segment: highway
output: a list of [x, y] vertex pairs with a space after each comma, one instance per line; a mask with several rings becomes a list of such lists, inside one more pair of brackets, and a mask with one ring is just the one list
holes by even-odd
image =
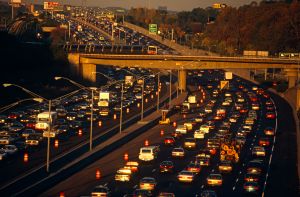
[[[43, 140], [41, 145], [37, 147], [31, 147], [26, 151], [29, 156], [29, 162], [23, 162], [24, 151], [21, 151], [16, 155], [5, 160], [0, 163], [1, 166], [0, 173], [4, 175], [5, 179], [1, 179], [1, 189], [2, 193], [9, 193], [11, 194], [17, 191], [17, 188], [21, 189], [25, 186], [20, 187], [15, 184], [10, 186], [5, 184], [11, 183], [15, 180], [20, 178], [20, 181], [27, 184], [33, 183], [38, 180], [38, 176], [33, 179], [31, 173], [39, 173], [43, 177], [47, 176], [45, 164], [46, 160], [46, 140]], [[68, 133], [62, 134], [58, 136], [59, 144], [58, 148], [54, 147], [54, 140], [51, 140], [50, 149], [50, 157], [51, 161], [50, 166], [50, 172], [54, 172], [66, 165], [68, 160], [70, 161], [88, 151], [89, 141], [89, 135], [88, 128], [83, 129], [83, 136], [78, 136], [78, 130], [69, 130]], [[109, 118], [101, 118], [102, 124], [100, 128], [95, 121], [95, 127], [93, 133], [94, 141], [93, 145], [96, 146], [109, 138], [119, 131], [119, 118], [113, 121], [113, 114], [111, 113]], [[126, 110], [123, 111], [123, 130], [127, 127], [140, 119], [141, 108], [136, 103], [130, 106], [130, 112], [126, 114]], [[154, 97], [152, 100], [150, 94], [144, 98], [150, 101], [144, 104], [145, 115], [149, 109], [154, 107], [155, 111], [157, 101]], [[161, 101], [167, 99], [169, 95], [169, 90], [162, 79], [162, 89], [160, 97]], [[69, 106], [67, 107], [70, 109], [73, 107]], [[174, 86], [172, 90], [175, 90]]]
[[[258, 119], [255, 124], [240, 155], [240, 162], [234, 165], [233, 172], [227, 174], [223, 174], [223, 185], [220, 187], [208, 187], [206, 183], [206, 178], [210, 172], [218, 172], [218, 166], [219, 162], [218, 153], [213, 158], [209, 167], [202, 167], [200, 174], [192, 184], [179, 183], [176, 176], [178, 172], [185, 168], [197, 153], [200, 147], [205, 147], [206, 141], [211, 135], [215, 135], [216, 130], [205, 137], [205, 140], [201, 140], [197, 142], [198, 146], [197, 150], [186, 150], [187, 156], [183, 159], [174, 159], [169, 155], [173, 147], [168, 147], [163, 144], [164, 137], [160, 136], [159, 130], [163, 129], [166, 135], [175, 129], [172, 126], [158, 125], [147, 131], [137, 138], [131, 141], [107, 155], [97, 161], [49, 190], [39, 196], [58, 196], [59, 192], [63, 192], [67, 196], [88, 196], [95, 186], [100, 184], [108, 186], [111, 190], [113, 196], [121, 196], [126, 194], [130, 194], [139, 187], [139, 180], [143, 177], [147, 176], [154, 177], [158, 183], [154, 193], [156, 195], [160, 192], [171, 192], [178, 196], [199, 196], [204, 190], [208, 189], [216, 191], [219, 196], [240, 196], [244, 195], [243, 190], [244, 179], [247, 164], [254, 158], [251, 153], [252, 148], [257, 145], [265, 127], [270, 126], [276, 128], [276, 136], [270, 137], [271, 143], [266, 149], [267, 154], [264, 160], [263, 174], [260, 177], [259, 185], [260, 185], [259, 195], [272, 196], [282, 195], [297, 196], [296, 184], [297, 184], [296, 164], [295, 139], [287, 142], [284, 138], [291, 138], [294, 132], [293, 124], [286, 125], [282, 122], [288, 117], [281, 115], [288, 108], [278, 108], [286, 105], [281, 99], [274, 95], [271, 96], [275, 104], [278, 119], [270, 120], [265, 118], [266, 110], [265, 101], [268, 100], [259, 95], [259, 105], [261, 108], [258, 112]], [[128, 152], [129, 160], [138, 161], [138, 155], [139, 149], [147, 138], [150, 144], [160, 144], [160, 150], [158, 158], [153, 162], [140, 162], [140, 168], [138, 174], [134, 175], [132, 179], [129, 183], [121, 183], [114, 181], [114, 176], [117, 170], [124, 165], [123, 155]], [[173, 160], [175, 168], [175, 173], [167, 174], [163, 174], [159, 173], [159, 163], [164, 160]], [[232, 125], [231, 131], [236, 132], [242, 125], [245, 115], [242, 115], [238, 122]], [[170, 118], [178, 123], [186, 121], [181, 114], [176, 114]], [[239, 82], [235, 82], [236, 86], [243, 84], [250, 89], [252, 85], [240, 80]], [[101, 180], [96, 180], [95, 175], [96, 169], [100, 169], [101, 173]], [[215, 109], [219, 106], [224, 97], [221, 95], [218, 99]], [[280, 159], [281, 155], [287, 153], [286, 157], [294, 162]], [[182, 146], [183, 139], [179, 139], [174, 147]], [[247, 98], [248, 108], [252, 101]], [[220, 126], [221, 122], [216, 122], [216, 128]], [[232, 104], [230, 114], [234, 111]], [[186, 118], [196, 115], [191, 114]], [[187, 136], [192, 136], [192, 131]], [[282, 166], [278, 166], [278, 162], [282, 164]], [[282, 178], [279, 178], [279, 173]], [[289, 130], [291, 132], [285, 133]]]

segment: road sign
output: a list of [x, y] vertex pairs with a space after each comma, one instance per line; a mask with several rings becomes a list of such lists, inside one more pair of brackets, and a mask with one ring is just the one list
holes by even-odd
[[225, 79], [227, 80], [231, 80], [233, 76], [232, 77], [232, 72], [225, 72]]
[[229, 81], [220, 81], [220, 89], [228, 89], [229, 87]]
[[149, 33], [152, 34], [157, 34], [157, 24], [149, 24]]

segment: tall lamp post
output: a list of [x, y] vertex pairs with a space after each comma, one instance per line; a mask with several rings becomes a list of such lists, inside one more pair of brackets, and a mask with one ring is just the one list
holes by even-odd
[[48, 119], [49, 124], [48, 125], [47, 147], [47, 151], [46, 166], [46, 171], [49, 172], [50, 163], [49, 165], [50, 157], [50, 134], [52, 121], [51, 114], [51, 100], [46, 99], [41, 96], [40, 96], [25, 88], [21, 86], [14, 84], [12, 84], [6, 83], [2, 85], [5, 87], [14, 86], [20, 88], [24, 91], [31, 95], [36, 95], [34, 96], [44, 100], [48, 101], [49, 104], [48, 105], [49, 109], [48, 107], [49, 112], [48, 110], [49, 115]]
[[169, 87], [170, 85], [169, 90], [169, 108], [171, 105], [171, 101], [172, 87], [172, 70], [170, 70], [170, 78]]
[[87, 88], [89, 87], [86, 87], [70, 79], [65, 77], [56, 76], [55, 79], [56, 80], [64, 79], [68, 81], [76, 86], [78, 86], [78, 87], [86, 90], [91, 91], [92, 95], [91, 104], [91, 113], [90, 130], [90, 146], [89, 150], [91, 151], [92, 150], [93, 132], [93, 105], [94, 95], [94, 91], [98, 88], [93, 87]]

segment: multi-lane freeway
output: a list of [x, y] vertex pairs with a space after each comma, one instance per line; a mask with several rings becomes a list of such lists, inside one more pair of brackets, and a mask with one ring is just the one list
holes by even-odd
[[[141, 186], [140, 182], [143, 177], [153, 177], [156, 182], [154, 190], [149, 195], [157, 195], [163, 192], [172, 193], [176, 196], [199, 196], [208, 190], [213, 191], [219, 196], [242, 196], [248, 193], [245, 188], [248, 183], [258, 196], [297, 196], [297, 185], [295, 139], [291, 140], [295, 129], [293, 124], [282, 124], [287, 118], [282, 112], [290, 113], [286, 103], [280, 98], [265, 92], [256, 91], [257, 86], [240, 79], [233, 79], [230, 90], [215, 93], [217, 82], [222, 79], [222, 75], [218, 71], [209, 74], [214, 76], [215, 83], [199, 83], [210, 88], [205, 90], [210, 96], [206, 103], [186, 116], [180, 112], [170, 117], [172, 121], [176, 121], [177, 125], [190, 122], [194, 128], [180, 138], [175, 138], [175, 143], [171, 145], [166, 145], [165, 137], [172, 135], [176, 128], [172, 125], [157, 125], [133, 140], [110, 153], [74, 175], [41, 194], [41, 196], [57, 196], [61, 193], [67, 196], [90, 196], [98, 184], [108, 188], [112, 196], [119, 196], [136, 194]], [[217, 147], [215, 154], [207, 153], [211, 157], [209, 165], [200, 164], [200, 172], [195, 175], [192, 183], [183, 183], [178, 180], [178, 173], [183, 170], [192, 170], [188, 166], [204, 148], [208, 147], [208, 142], [213, 138], [224, 139], [223, 128], [229, 124], [229, 133], [232, 140], [241, 145], [238, 163], [232, 162], [232, 171], [225, 173], [219, 169], [220, 163], [221, 145]], [[194, 133], [200, 126], [209, 122], [214, 124], [214, 128], [207, 133], [203, 139], [198, 139], [196, 149], [184, 148], [185, 154], [184, 158], [174, 158], [171, 153], [174, 147], [184, 147], [184, 142], [188, 138], [194, 138]], [[128, 159], [139, 163], [138, 172], [133, 173], [129, 182], [115, 181], [115, 175], [125, 164], [124, 153], [128, 153]], [[148, 162], [139, 160], [140, 148], [145, 146], [145, 140], [149, 140], [149, 145], [160, 146], [157, 158], [153, 161]], [[222, 186], [211, 186], [207, 180], [209, 174], [222, 174]], [[173, 171], [165, 173], [160, 173], [162, 161], [171, 161], [173, 165]], [[189, 87], [197, 94], [201, 94], [197, 82], [206, 80], [201, 77], [191, 81], [194, 85]], [[216, 116], [217, 109], [226, 109], [226, 115], [219, 120]], [[201, 113], [204, 119], [196, 124], [196, 119]], [[101, 176], [98, 180], [95, 175], [99, 169]], [[264, 149], [263, 153], [256, 151], [257, 147]], [[159, 132], [164, 129], [164, 136]], [[281, 159], [282, 154], [287, 155]], [[272, 128], [270, 132], [267, 128]], [[252, 167], [255, 163], [256, 168]], [[256, 115], [249, 115], [255, 113]]]

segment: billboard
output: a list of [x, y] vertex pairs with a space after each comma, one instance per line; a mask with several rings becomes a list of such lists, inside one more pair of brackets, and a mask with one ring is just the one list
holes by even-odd
[[58, 2], [44, 2], [44, 10], [57, 10], [59, 7], [60, 6]]
[[21, 0], [11, 0], [11, 3], [14, 4], [21, 4]]

